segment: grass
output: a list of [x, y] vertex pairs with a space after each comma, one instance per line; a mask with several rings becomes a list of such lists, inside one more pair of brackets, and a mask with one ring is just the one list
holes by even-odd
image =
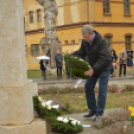
[[[41, 78], [42, 76], [42, 72], [39, 70], [27, 70], [27, 78], [30, 78], [28, 79], [33, 78]], [[58, 76], [52, 75], [48, 75], [45, 77], [56, 77]], [[62, 75], [65, 76], [65, 75], [66, 74]]]
[[[119, 75], [119, 69], [116, 69], [115, 72], [116, 75]], [[134, 69], [133, 68], [131, 72], [132, 72], [133, 75], [134, 73]], [[126, 68], [126, 73], [128, 73], [128, 70]], [[122, 75], [124, 70], [125, 69], [122, 69]]]
[[[42, 74], [40, 70], [28, 70], [27, 73], [27, 77], [30, 78], [41, 78], [42, 76]], [[119, 70], [115, 70], [115, 74], [118, 75], [119, 74]], [[58, 76], [51, 75], [47, 75], [47, 77], [56, 77]], [[134, 69], [132, 69], [132, 73], [134, 74]], [[63, 76], [66, 76], [66, 74], [63, 74]], [[122, 69], [122, 73], [123, 75], [123, 71]], [[128, 71], [127, 72], [128, 74]]]
[[27, 77], [30, 78], [41, 78], [42, 76], [41, 71], [39, 70], [27, 70]]
[[[64, 104], [69, 105], [65, 112], [62, 114], [75, 113], [86, 112], [88, 111], [85, 95], [84, 93], [80, 94], [76, 93], [78, 94], [69, 93], [67, 94], [50, 94], [42, 95], [41, 97], [47, 100], [47, 99], [52, 100], [57, 100]], [[134, 91], [124, 91], [126, 92], [118, 93], [108, 93], [107, 97], [106, 108], [107, 109], [121, 108], [129, 106], [134, 106], [134, 95], [133, 97]], [[96, 93], [96, 97], [98, 96]]]

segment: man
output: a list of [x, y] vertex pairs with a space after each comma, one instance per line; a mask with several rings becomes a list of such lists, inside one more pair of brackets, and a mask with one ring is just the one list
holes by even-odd
[[[110, 71], [112, 67], [112, 59], [109, 50], [108, 50], [106, 42], [99, 33], [93, 30], [92, 26], [88, 25], [85, 25], [81, 30], [83, 38], [80, 49], [78, 51], [74, 52], [74, 56], [77, 56], [82, 58], [83, 60], [85, 56], [88, 56], [89, 65], [91, 66], [91, 70], [86, 71], [84, 74], [89, 77], [86, 82], [85, 84], [86, 96], [88, 107], [90, 110], [88, 114], [83, 117], [91, 117], [94, 115], [96, 115], [92, 122], [94, 122], [98, 121], [103, 114], [106, 102], [107, 92], [107, 88]], [[95, 93], [94, 90], [98, 77], [99, 79], [99, 92], [98, 101], [96, 105]]]
[[[70, 79], [70, 68], [66, 65], [65, 64], [67, 78]], [[70, 54], [69, 53], [68, 49], [66, 52], [66, 55]]]
[[59, 50], [57, 50], [57, 54], [55, 56], [56, 65], [57, 69], [57, 78], [62, 77], [62, 62], [63, 58], [62, 55], [61, 55]]
[[122, 49], [122, 51], [119, 55], [119, 59], [120, 67], [119, 77], [121, 77], [122, 67], [123, 65], [124, 67], [124, 76], [126, 76], [126, 71], [127, 57], [127, 52], [126, 54], [125, 49]]

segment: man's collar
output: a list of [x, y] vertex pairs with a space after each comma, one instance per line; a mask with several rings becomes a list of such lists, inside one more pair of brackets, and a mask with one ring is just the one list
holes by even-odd
[[95, 37], [95, 33], [94, 31], [94, 36], [92, 40], [93, 41]]
[[89, 44], [90, 44], [91, 47], [93, 42], [93, 41], [95, 37], [95, 33], [94, 31], [94, 36], [92, 40], [91, 40]]

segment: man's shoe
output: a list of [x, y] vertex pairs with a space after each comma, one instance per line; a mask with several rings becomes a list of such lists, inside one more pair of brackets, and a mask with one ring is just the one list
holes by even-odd
[[88, 118], [86, 117], [91, 117], [95, 115], [95, 112], [91, 111], [90, 110], [89, 114], [82, 116], [84, 117]]
[[94, 119], [93, 118], [93, 122], [99, 122], [101, 117], [101, 115], [96, 115]]

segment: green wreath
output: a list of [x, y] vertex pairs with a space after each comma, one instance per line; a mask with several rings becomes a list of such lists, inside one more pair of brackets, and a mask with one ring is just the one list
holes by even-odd
[[89, 78], [89, 76], [85, 76], [84, 73], [85, 72], [91, 69], [90, 68], [90, 67], [87, 61], [85, 61], [82, 59], [78, 57], [75, 57], [71, 54], [67, 54], [69, 55], [65, 55], [64, 58], [66, 66], [69, 66], [67, 67], [71, 68], [71, 73], [72, 75], [80, 78], [87, 79]]
[[62, 133], [68, 134], [77, 133], [81, 132], [83, 129], [82, 125], [77, 123], [74, 125], [72, 124], [72, 120], [70, 119], [67, 120], [69, 121], [65, 123], [62, 121], [57, 120], [58, 117], [61, 117], [61, 113], [58, 111], [52, 108], [50, 108], [44, 105], [43, 101], [42, 103], [42, 98], [38, 96], [34, 96], [33, 99], [34, 104], [34, 108], [37, 112], [40, 118], [41, 117], [43, 120], [44, 118], [50, 123], [52, 130], [52, 131]]

